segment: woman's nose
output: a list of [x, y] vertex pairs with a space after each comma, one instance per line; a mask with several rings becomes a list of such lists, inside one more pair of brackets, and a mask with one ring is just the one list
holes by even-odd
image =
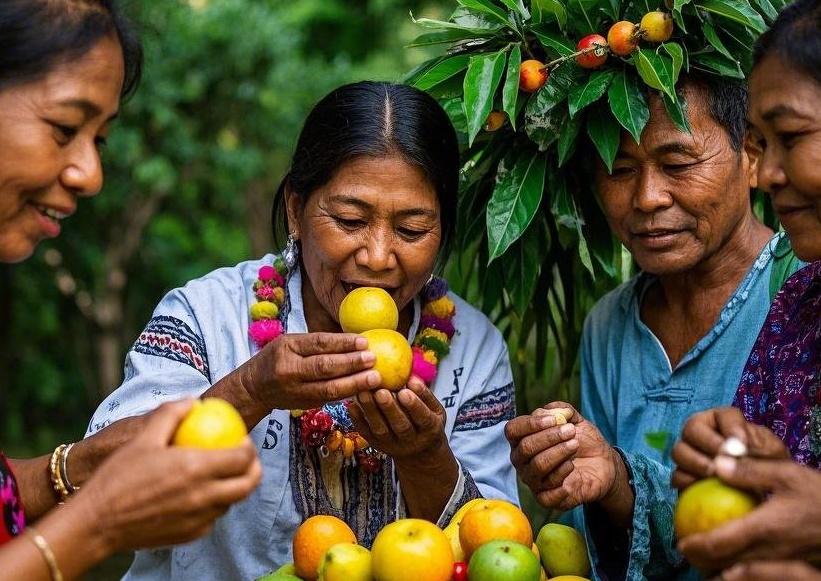
[[774, 193], [784, 186], [787, 182], [787, 177], [782, 165], [780, 152], [774, 146], [765, 147], [759, 160], [758, 173], [758, 187], [763, 190], [769, 193]]
[[366, 242], [357, 254], [357, 259], [359, 263], [373, 271], [380, 271], [396, 267], [396, 259], [395, 250], [393, 246], [393, 237], [387, 228], [375, 228], [369, 234]]
[[94, 142], [78, 141], [72, 144], [67, 165], [63, 170], [61, 178], [64, 186], [80, 196], [93, 196], [99, 193], [102, 187], [103, 179], [103, 169], [99, 150]]

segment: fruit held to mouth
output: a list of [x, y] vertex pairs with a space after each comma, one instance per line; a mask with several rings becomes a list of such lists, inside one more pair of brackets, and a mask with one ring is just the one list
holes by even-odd
[[398, 309], [391, 295], [382, 288], [372, 287], [359, 287], [348, 293], [340, 304], [338, 316], [343, 332], [360, 333], [373, 329], [388, 329], [395, 330], [398, 324]]
[[519, 86], [522, 91], [529, 92], [534, 92], [541, 88], [548, 80], [548, 71], [544, 68], [544, 64], [540, 61], [533, 59], [522, 61], [520, 67], [519, 82]]
[[602, 65], [607, 61], [608, 53], [607, 41], [601, 34], [591, 34], [582, 38], [577, 45], [577, 51], [588, 51], [576, 56], [575, 60], [582, 68], [596, 68]]
[[639, 29], [639, 34], [641, 38], [650, 42], [660, 43], [669, 40], [672, 34], [674, 25], [672, 17], [670, 13], [659, 10], [655, 10], [644, 15], [640, 22]]
[[381, 377], [381, 388], [396, 391], [406, 386], [411, 374], [413, 354], [411, 347], [406, 338], [400, 333], [391, 329], [372, 329], [361, 333], [368, 341], [368, 349], [376, 355], [376, 361], [373, 368], [379, 372]]
[[611, 52], [619, 56], [628, 56], [634, 52], [637, 48], [639, 38], [637, 34], [637, 28], [634, 23], [627, 21], [619, 21], [612, 25], [607, 34], [607, 41]]
[[729, 486], [716, 477], [709, 477], [696, 482], [681, 492], [674, 511], [674, 528], [679, 539], [695, 533], [705, 532], [717, 527], [730, 520], [741, 517], [753, 510], [757, 504], [755, 497], [744, 491]]

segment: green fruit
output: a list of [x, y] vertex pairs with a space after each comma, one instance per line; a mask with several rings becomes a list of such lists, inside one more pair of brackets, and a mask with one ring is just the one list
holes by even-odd
[[586, 543], [584, 537], [572, 527], [557, 523], [547, 523], [540, 530], [535, 541], [540, 554], [541, 563], [551, 578], [562, 575], [574, 575], [582, 577], [587, 577], [591, 570]]
[[505, 540], [493, 540], [482, 544], [473, 553], [469, 561], [467, 573], [469, 581], [539, 581], [541, 577], [541, 568], [539, 560], [530, 548], [518, 542]]

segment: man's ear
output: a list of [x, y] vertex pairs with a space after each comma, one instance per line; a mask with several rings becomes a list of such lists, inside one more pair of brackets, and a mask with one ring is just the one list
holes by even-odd
[[749, 188], [757, 188], [757, 179], [759, 164], [764, 151], [750, 131], [746, 131], [742, 155], [748, 158], [746, 162], [748, 175]]

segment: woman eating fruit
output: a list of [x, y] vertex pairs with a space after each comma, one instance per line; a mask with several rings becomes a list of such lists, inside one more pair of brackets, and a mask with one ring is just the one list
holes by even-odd
[[[368, 547], [383, 525], [405, 516], [422, 518], [444, 526], [460, 505], [479, 496], [517, 500], [517, 485], [502, 427], [515, 411], [513, 382], [505, 340], [485, 316], [449, 291], [446, 281], [433, 275], [438, 262], [446, 258], [456, 219], [459, 155], [455, 132], [440, 105], [424, 92], [399, 84], [362, 82], [342, 86], [322, 99], [307, 116], [288, 172], [275, 195], [273, 217], [274, 235], [288, 240], [284, 252], [215, 271], [167, 294], [128, 354], [123, 385], [100, 406], [91, 423], [91, 433], [115, 419], [142, 414], [170, 398], [206, 395], [227, 399], [242, 413], [266, 471], [262, 485], [247, 501], [234, 506], [216, 524], [212, 534], [186, 546], [137, 554], [127, 579], [252, 579], [291, 561], [291, 539], [300, 522], [316, 514], [334, 515], [349, 523], [359, 541]], [[348, 293], [364, 287], [385, 290], [397, 307], [396, 330], [409, 344], [411, 375], [394, 391], [382, 388], [388, 374], [373, 339], [344, 330], [338, 311]]]
[[[821, 376], [821, 4], [818, 0], [798, 0], [783, 9], [771, 28], [758, 39], [750, 85], [749, 121], [763, 151], [758, 170], [758, 185], [767, 192], [798, 257], [811, 263], [789, 278], [775, 300], [745, 368], [733, 407], [713, 409], [690, 418], [673, 453], [678, 466], [673, 482], [680, 488], [713, 471], [733, 486], [766, 493], [765, 501], [749, 514], [703, 534], [689, 536], [680, 542], [680, 550], [703, 571], [720, 571], [722, 580], [759, 579], [821, 580], [821, 488], [821, 392], [818, 387]], [[718, 452], [723, 440], [731, 435], [743, 440], [750, 454], [737, 459]], [[788, 451], [793, 460], [782, 459]]]

